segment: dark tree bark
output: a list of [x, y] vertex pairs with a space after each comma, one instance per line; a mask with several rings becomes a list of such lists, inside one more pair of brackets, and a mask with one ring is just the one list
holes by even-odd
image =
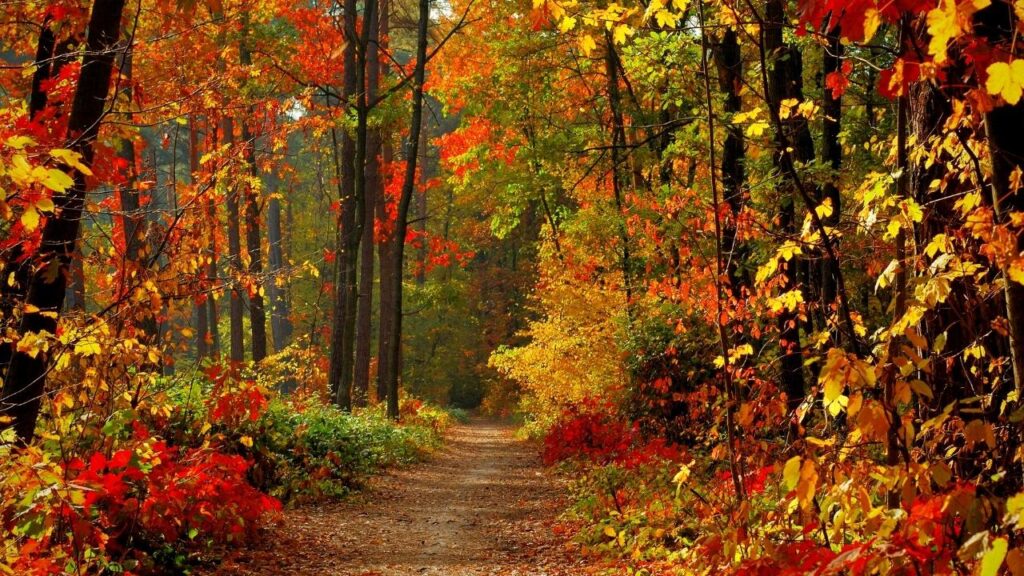
[[[73, 170], [73, 186], [64, 194], [54, 195], [55, 210], [43, 226], [41, 243], [36, 259], [39, 264], [32, 273], [25, 303], [36, 311], [24, 313], [19, 329], [20, 334], [48, 332], [52, 334], [56, 332], [58, 317], [63, 308], [68, 272], [78, 239], [86, 189], [86, 177], [81, 171]], [[83, 164], [92, 165], [94, 151], [93, 147], [108, 99], [114, 59], [118, 43], [124, 0], [95, 0], [87, 29], [87, 43], [68, 126], [68, 147], [82, 155]], [[0, 413], [12, 419], [12, 426], [19, 441], [28, 442], [32, 439], [44, 392], [49, 354], [42, 352], [34, 356], [20, 352], [14, 354], [0, 397]]]
[[[215, 360], [220, 360], [221, 346], [219, 330], [219, 316], [218, 303], [215, 297], [219, 282], [218, 263], [217, 235], [218, 217], [217, 203], [211, 192], [206, 203], [206, 208], [208, 227], [207, 254], [209, 259], [207, 265], [207, 282], [210, 288], [207, 300], [207, 308], [210, 338], [210, 355]], [[207, 126], [208, 149], [212, 150], [217, 148], [217, 130], [215, 122], [211, 122], [208, 117]], [[210, 190], [214, 189], [213, 182], [211, 182]]]
[[[377, 400], [384, 403], [388, 396], [387, 382], [380, 377], [381, 364], [387, 356], [388, 339], [392, 329], [390, 322], [394, 314], [391, 308], [392, 298], [391, 294], [396, 280], [400, 280], [400, 275], [396, 278], [389, 263], [393, 261], [392, 255], [394, 244], [389, 236], [381, 239], [378, 248], [378, 253], [380, 265], [380, 293], [378, 323], [378, 349]], [[382, 145], [382, 160], [385, 165], [389, 165], [393, 160], [393, 152], [391, 142], [385, 141]], [[387, 216], [385, 202], [383, 196], [379, 200], [377, 210], [377, 217], [382, 221], [387, 221]]]
[[624, 119], [622, 109], [618, 58], [611, 32], [605, 32], [605, 67], [608, 104], [611, 115], [611, 177], [618, 230], [620, 238], [619, 257], [627, 308], [627, 319], [631, 324], [633, 315], [633, 281], [630, 240], [625, 221], [623, 182], [629, 176], [623, 174], [622, 165], [627, 144]]
[[[739, 296], [742, 290], [750, 288], [750, 276], [747, 268], [741, 268], [746, 261], [748, 252], [746, 246], [737, 242], [737, 220], [746, 202], [745, 161], [745, 142], [741, 126], [725, 123], [726, 136], [723, 144], [721, 169], [723, 196], [730, 208], [730, 214], [723, 226], [722, 243], [728, 255], [726, 269], [734, 294]], [[715, 60], [717, 64], [720, 89], [725, 93], [724, 111], [731, 114], [739, 113], [742, 108], [740, 93], [742, 86], [742, 58], [737, 36], [734, 30], [728, 29], [715, 50]]]
[[[382, 194], [382, 180], [380, 172], [380, 156], [382, 145], [382, 133], [380, 128], [372, 128], [368, 137], [365, 172], [365, 189], [363, 210], [362, 235], [360, 249], [359, 298], [357, 317], [353, 387], [354, 405], [364, 406], [368, 403], [372, 344], [372, 324], [375, 259], [374, 222], [377, 205]], [[387, 70], [381, 65], [378, 44], [381, 40], [381, 28], [388, 5], [381, 1], [379, 16], [373, 20], [367, 52], [367, 96], [371, 102], [377, 98], [381, 73]]]
[[[385, 402], [388, 394], [386, 382], [380, 378], [380, 362], [387, 354], [386, 350], [385, 339], [390, 330], [389, 320], [393, 315], [389, 308], [391, 300], [390, 293], [394, 280], [386, 263], [391, 261], [390, 255], [392, 244], [385, 238], [381, 238], [378, 247], [378, 258], [380, 265], [379, 277], [380, 281], [379, 287], [378, 336], [378, 368], [376, 392], [376, 398], [378, 402]], [[382, 0], [379, 22], [379, 37], [384, 41], [386, 50], [389, 31], [390, 4], [389, 0]], [[390, 139], [382, 133], [381, 150], [381, 161], [383, 166], [389, 166], [393, 160], [393, 151]], [[386, 209], [387, 199], [383, 196], [383, 185], [380, 196], [377, 200], [375, 212], [378, 220], [382, 222], [387, 222], [387, 213]], [[388, 67], [383, 66], [383, 73], [387, 73]]]
[[[415, 228], [419, 234], [420, 243], [417, 249], [414, 279], [418, 287], [426, 283], [426, 269], [428, 250], [426, 235], [428, 217], [427, 212], [428, 193], [427, 189], [429, 161], [429, 127], [425, 125], [421, 132], [420, 153], [420, 185], [414, 194], [414, 212]], [[543, 199], [543, 189], [541, 193]]]
[[[207, 307], [200, 294], [195, 300], [194, 307], [194, 315], [196, 319], [196, 358], [200, 361], [210, 356], [209, 346], [207, 338], [209, 331], [209, 319]], [[199, 157], [200, 153], [199, 146], [198, 129], [194, 115], [189, 120], [189, 152], [191, 181], [195, 186], [199, 180]], [[205, 272], [200, 272], [198, 276], [202, 276]], [[200, 287], [204, 286], [205, 282], [201, 282]]]
[[[227, 211], [228, 245], [228, 260], [230, 295], [229, 321], [230, 361], [242, 363], [245, 359], [243, 322], [244, 306], [243, 298], [239, 285], [239, 278], [243, 272], [241, 258], [240, 213], [239, 199], [240, 191], [234, 186], [228, 193], [226, 205]], [[223, 122], [224, 142], [230, 147], [234, 142], [234, 123], [232, 117], [224, 117]]]
[[[823, 218], [825, 224], [833, 228], [840, 222], [841, 202], [841, 195], [836, 183], [842, 162], [842, 148], [839, 137], [842, 127], [842, 95], [833, 96], [832, 92], [827, 86], [823, 86], [823, 105], [822, 110], [824, 114], [822, 140], [822, 156], [824, 161], [832, 171], [832, 175], [822, 188], [822, 201], [827, 200], [831, 203], [832, 213]], [[843, 48], [840, 29], [837, 27], [828, 34], [823, 59], [823, 79], [827, 79], [829, 74], [841, 72]], [[827, 316], [837, 297], [836, 266], [832, 259], [824, 258], [822, 262], [820, 295], [823, 313]]]
[[[357, 258], [358, 254], [350, 251], [357, 217], [355, 186], [356, 174], [355, 166], [356, 143], [347, 131], [341, 133], [341, 151], [339, 181], [340, 216], [336, 239], [336, 253], [338, 274], [336, 279], [330, 351], [329, 387], [335, 402], [340, 408], [347, 410], [351, 408], [351, 385], [354, 341]], [[357, 0], [345, 0], [343, 20], [346, 45], [343, 54], [343, 69], [342, 106], [349, 107], [358, 90], [356, 28]], [[336, 130], [331, 132], [337, 149]]]
[[[35, 68], [29, 98], [29, 118], [35, 120], [46, 107], [49, 97], [41, 85], [60, 72], [60, 68], [68, 59], [58, 57], [55, 35], [50, 26], [53, 22], [48, 14], [41, 24], [34, 64]], [[19, 321], [13, 313], [26, 296], [31, 270], [31, 261], [21, 261], [22, 252], [19, 244], [2, 254], [0, 272], [5, 278], [12, 276], [12, 282], [0, 282], [0, 320], [11, 325]], [[4, 342], [0, 347], [0, 379], [5, 378], [14, 352], [13, 344]]]
[[[342, 242], [345, 256], [343, 271], [343, 284], [339, 285], [339, 302], [344, 301], [344, 315], [337, 347], [332, 347], [329, 383], [337, 389], [338, 405], [344, 409], [351, 408], [356, 332], [356, 316], [358, 301], [358, 259], [365, 215], [366, 175], [370, 104], [366, 88], [367, 56], [370, 38], [375, 26], [363, 26], [357, 35], [356, 22], [356, 4], [354, 0], [346, 0], [346, 36], [350, 39], [346, 50], [353, 48], [354, 72], [346, 65], [344, 78], [348, 105], [354, 96], [357, 125], [355, 133], [355, 141], [351, 145], [351, 158], [344, 157], [345, 165], [351, 176], [350, 195], [347, 200], [342, 202], [343, 220]], [[374, 22], [377, 0], [364, 0], [361, 22]], [[350, 60], [347, 51], [344, 60]], [[348, 91], [350, 80], [353, 86]]]
[[271, 328], [274, 351], [279, 352], [288, 346], [291, 338], [292, 328], [289, 316], [289, 311], [287, 299], [287, 285], [281, 285], [284, 268], [283, 241], [280, 200], [275, 196], [269, 199], [267, 208], [268, 214], [267, 220], [268, 232], [268, 264], [270, 275], [268, 285], [268, 289], [271, 305]]
[[[985, 115], [985, 125], [987, 132], [991, 158], [991, 196], [986, 199], [995, 210], [997, 221], [1006, 224], [1011, 213], [1024, 211], [1024, 189], [1012, 187], [1011, 175], [1018, 168], [1024, 169], [1024, 139], [1020, 136], [1024, 127], [1024, 101], [1012, 105], [1008, 104], [998, 105]], [[1015, 389], [1020, 393], [1024, 387], [1024, 285], [1006, 276], [1004, 294], [1009, 333], [1009, 340]], [[975, 14], [975, 30], [998, 50], [1004, 52], [1017, 48], [1010, 43], [1015, 37], [1017, 21], [1012, 4], [1008, 2], [995, 2]], [[1018, 252], [1024, 251], [1024, 236], [1018, 233], [1016, 248]], [[1010, 57], [1017, 58], [1017, 53], [1010, 53]]]
[[[249, 257], [248, 272], [251, 280], [257, 284], [248, 297], [249, 304], [252, 360], [255, 364], [267, 356], [267, 342], [266, 315], [262, 283], [263, 269], [261, 247], [260, 188], [252, 183], [259, 179], [259, 172], [255, 157], [256, 137], [251, 131], [250, 124], [255, 111], [249, 106], [248, 118], [241, 123], [241, 132], [244, 155], [252, 179], [245, 187], [246, 248]], [[251, 65], [251, 53], [244, 40], [240, 46], [240, 65], [247, 67]]]
[[430, 4], [429, 0], [418, 0], [419, 12], [417, 28], [417, 44], [416, 61], [412, 83], [412, 111], [409, 137], [407, 141], [406, 166], [393, 234], [388, 240], [391, 244], [389, 260], [385, 265], [389, 268], [393, 283], [388, 292], [388, 329], [386, 334], [382, 333], [382, 355], [380, 359], [379, 376], [382, 385], [387, 391], [387, 413], [390, 418], [397, 419], [399, 415], [398, 391], [401, 350], [402, 316], [402, 273], [404, 262], [404, 246], [409, 208], [416, 184], [416, 171], [423, 113], [423, 88], [425, 75]]
[[[765, 20], [763, 27], [763, 49], [771, 62], [768, 80], [768, 106], [777, 111], [783, 99], [794, 98], [802, 101], [802, 60], [800, 52], [783, 42], [783, 29], [786, 22], [783, 2], [779, 0], [770, 0], [766, 3]], [[784, 310], [777, 319], [781, 351], [780, 374], [782, 387], [787, 395], [788, 408], [791, 412], [796, 410], [804, 399], [805, 390], [799, 320], [795, 312]], [[783, 166], [782, 150], [775, 153], [775, 164], [785, 180], [780, 188], [778, 229], [785, 235], [791, 237], [797, 233], [796, 225], [795, 198], [798, 185]], [[783, 141], [793, 148], [792, 158], [797, 161], [809, 161], [813, 159], [813, 142], [805, 118], [792, 117], [783, 122]], [[800, 288], [795, 258], [789, 262], [783, 290], [790, 291]]]

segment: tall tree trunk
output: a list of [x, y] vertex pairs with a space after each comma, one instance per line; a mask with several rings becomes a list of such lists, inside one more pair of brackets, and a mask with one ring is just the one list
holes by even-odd
[[[388, 394], [386, 382], [380, 378], [380, 362], [386, 355], [385, 338], [390, 329], [389, 320], [393, 315], [390, 310], [390, 291], [394, 282], [386, 263], [391, 261], [390, 253], [392, 244], [387, 238], [380, 238], [378, 246], [378, 260], [380, 264], [379, 279], [378, 344], [378, 356], [376, 398], [378, 402], [385, 402]], [[379, 36], [386, 51], [388, 46], [390, 7], [390, 0], [383, 0], [381, 7], [379, 21]], [[381, 167], [390, 167], [394, 156], [391, 140], [388, 134], [381, 133]], [[384, 182], [382, 179], [379, 196], [376, 203], [376, 218], [384, 224], [388, 219], [387, 209], [388, 199], [384, 194]], [[382, 66], [382, 74], [386, 74], [389, 69], [385, 62]]]
[[[201, 291], [194, 299], [194, 315], [196, 319], [196, 357], [200, 362], [210, 356], [208, 339], [209, 329], [209, 319], [207, 307]], [[196, 117], [192, 116], [189, 120], [189, 147], [190, 173], [193, 186], [197, 186], [200, 180], [199, 175], [199, 157], [200, 153], [199, 146], [198, 128], [196, 124]], [[205, 288], [206, 282], [199, 282], [200, 289]], [[201, 278], [205, 273], [202, 269], [197, 275]], [[207, 221], [207, 225], [212, 224]]]
[[[1013, 187], [1012, 174], [1017, 169], [1024, 169], [1024, 139], [1020, 135], [1024, 127], [1024, 101], [1012, 105], [1003, 103], [984, 115], [991, 157], [991, 197], [987, 199], [994, 208], [997, 220], [1004, 224], [1008, 222], [1011, 213], [1024, 211], [1024, 189]], [[1013, 372], [1014, 387], [1020, 393], [1024, 388], [1024, 285], [1004, 275], [1005, 288], [1004, 293], [1009, 332], [1009, 340]], [[1019, 48], [1010, 44], [1015, 35], [1017, 21], [1012, 4], [1007, 2], [995, 2], [975, 14], [975, 28], [977, 33], [985, 38], [998, 50], [1004, 53], [1010, 51], [1009, 57], [1018, 58]], [[1024, 235], [1017, 233], [1016, 253], [1024, 252]]]
[[390, 418], [397, 419], [399, 415], [398, 391], [401, 350], [402, 316], [402, 273], [404, 261], [404, 246], [409, 208], [416, 184], [416, 170], [423, 112], [423, 89], [425, 74], [430, 0], [419, 0], [419, 14], [417, 28], [417, 51], [412, 90], [412, 111], [409, 137], [407, 143], [406, 166], [401, 192], [396, 213], [396, 220], [393, 233], [389, 239], [392, 246], [390, 250], [390, 261], [386, 264], [394, 281], [388, 292], [388, 329], [386, 335], [382, 333], [382, 356], [380, 360], [379, 375], [383, 386], [387, 391], [387, 413]]
[[267, 208], [268, 214], [267, 220], [269, 249], [268, 254], [268, 263], [270, 275], [268, 285], [271, 304], [271, 328], [274, 351], [279, 352], [289, 345], [292, 329], [289, 317], [286, 280], [283, 276], [284, 272], [283, 242], [280, 199], [274, 195], [269, 200]]
[[[218, 268], [217, 230], [219, 224], [217, 202], [214, 196], [215, 187], [211, 181], [210, 186], [210, 192], [206, 205], [206, 210], [208, 226], [207, 253], [208, 258], [207, 267], [207, 282], [210, 287], [207, 302], [210, 338], [210, 355], [215, 360], [220, 360], [221, 346], [219, 330], [219, 316], [218, 303], [216, 298], [220, 282]], [[217, 147], [217, 129], [216, 124], [207, 117], [207, 131], [208, 149], [214, 151]]]
[[605, 69], [607, 85], [607, 94], [612, 123], [611, 128], [611, 175], [616, 217], [620, 239], [620, 264], [626, 301], [628, 322], [632, 323], [633, 290], [632, 267], [629, 236], [625, 221], [625, 211], [622, 187], [625, 177], [622, 173], [623, 156], [627, 144], [624, 120], [621, 104], [618, 55], [615, 49], [611, 32], [605, 32]]
[[[80, 170], [73, 170], [73, 186], [64, 194], [54, 195], [55, 211], [44, 224], [37, 260], [40, 264], [32, 274], [26, 298], [26, 310], [19, 328], [20, 334], [39, 333], [56, 334], [58, 318], [63, 308], [68, 269], [77, 243], [86, 190], [86, 177]], [[93, 147], [108, 99], [115, 52], [119, 36], [124, 0], [95, 0], [87, 29], [86, 48], [68, 126], [68, 147], [81, 154], [84, 165], [92, 165], [94, 153]], [[49, 353], [41, 352], [33, 356], [24, 352], [16, 352], [13, 357], [0, 397], [0, 414], [11, 418], [11, 424], [19, 441], [26, 442], [32, 440], [44, 392]], [[52, 275], [54, 265], [57, 273]]]
[[[134, 142], [127, 138], [120, 138], [117, 143], [117, 153], [127, 167], [128, 173], [124, 183], [117, 189], [121, 208], [120, 225], [124, 234], [125, 252], [121, 268], [118, 290], [118, 297], [124, 296], [131, 288], [132, 278], [141, 278], [150, 266], [146, 261], [147, 235], [147, 226], [146, 215], [142, 205], [141, 192], [138, 185], [138, 169]], [[127, 112], [125, 116], [130, 123], [133, 117], [134, 93], [131, 80], [133, 75], [132, 56], [130, 52], [126, 52], [122, 61], [122, 70], [123, 80], [120, 84], [121, 90], [117, 97], [123, 99]], [[142, 315], [138, 327], [142, 334], [141, 339], [147, 343], [152, 343], [158, 341], [157, 313], [146, 308], [135, 313]]]
[[[822, 156], [824, 161], [833, 172], [822, 188], [822, 201], [828, 200], [831, 204], [832, 212], [823, 218], [825, 224], [833, 228], [840, 222], [841, 196], [837, 185], [838, 175], [842, 162], [842, 147], [840, 141], [842, 106], [842, 96], [834, 94], [827, 86], [823, 86], [823, 110]], [[823, 258], [822, 262], [820, 291], [822, 312], [826, 319], [837, 298], [836, 264], [830, 258]], [[829, 74], [841, 72], [843, 49], [840, 30], [837, 26], [828, 35], [823, 57], [823, 79], [827, 79]]]
[[[66, 59], [57, 57], [57, 49], [55, 36], [51, 26], [52, 20], [48, 13], [44, 18], [38, 39], [31, 90], [28, 100], [29, 104], [29, 118], [34, 120], [46, 107], [49, 97], [41, 85], [59, 73], [59, 67], [66, 63]], [[0, 255], [0, 274], [9, 281], [0, 282], [0, 320], [13, 326], [18, 320], [13, 313], [23, 301], [27, 293], [31, 270], [30, 261], [19, 262], [22, 256], [21, 245], [16, 245]], [[5, 342], [0, 344], [0, 380], [4, 379], [14, 353], [14, 344]]]
[[414, 206], [415, 228], [419, 234], [420, 242], [416, 253], [415, 280], [417, 286], [423, 286], [426, 281], [426, 267], [428, 251], [428, 245], [426, 240], [427, 220], [427, 206], [428, 198], [427, 183], [429, 179], [428, 169], [429, 165], [429, 135], [429, 126], [424, 126], [421, 133], [420, 152], [420, 185], [414, 193]]
[[[734, 294], [738, 297], [743, 289], [750, 290], [749, 270], [740, 267], [746, 263], [748, 251], [745, 245], [737, 244], [737, 220], [746, 202], [745, 179], [745, 142], [741, 126], [725, 123], [726, 136], [723, 145], [721, 168], [723, 196], [730, 209], [730, 214], [723, 225], [722, 244], [728, 255], [726, 270]], [[736, 31], [727, 29], [715, 51], [715, 59], [717, 64], [720, 89], [725, 93], [724, 111], [732, 115], [742, 110], [741, 92], [743, 78], [742, 59]]]
[[[241, 122], [241, 132], [244, 155], [251, 177], [245, 188], [246, 249], [249, 257], [248, 272], [251, 281], [256, 284], [249, 294], [249, 303], [252, 362], [257, 363], [263, 360], [267, 354], [266, 314], [264, 301], [263, 272], [261, 245], [260, 187], [253, 184], [259, 181], [259, 171], [256, 161], [256, 136], [251, 132], [250, 124], [255, 114], [251, 106], [247, 108], [247, 118]], [[251, 54], [244, 38], [239, 53], [240, 64], [244, 67], [251, 67]]]
[[[240, 192], [237, 186], [232, 185], [227, 194], [228, 261], [230, 296], [229, 321], [230, 360], [234, 362], [241, 362], [245, 360], [243, 323], [244, 305], [243, 298], [238, 281], [243, 273], [241, 257], [240, 215], [239, 196]], [[234, 143], [234, 123], [232, 117], [226, 116], [223, 120], [223, 135], [224, 141], [230, 148]]]
[[[347, 410], [351, 408], [351, 386], [353, 351], [353, 339], [357, 261], [358, 254], [350, 252], [351, 241], [357, 218], [355, 202], [355, 167], [356, 145], [348, 131], [344, 130], [342, 134], [339, 187], [340, 216], [336, 239], [337, 276], [335, 286], [335, 297], [333, 313], [328, 382], [335, 403], [341, 408]], [[343, 57], [343, 69], [342, 106], [349, 107], [358, 91], [356, 30], [357, 0], [345, 0], [343, 17], [345, 42]], [[332, 134], [337, 149], [336, 129]]]
[[[363, 210], [362, 235], [360, 247], [359, 300], [357, 316], [353, 386], [354, 403], [358, 406], [365, 406], [368, 402], [370, 378], [370, 367], [372, 352], [372, 321], [375, 260], [374, 221], [378, 203], [382, 194], [380, 156], [382, 145], [382, 131], [377, 127], [370, 131], [367, 147], [365, 173], [365, 189]], [[382, 70], [378, 45], [381, 40], [381, 26], [388, 8], [386, 2], [380, 2], [380, 15], [372, 21], [370, 42], [367, 49], [367, 82], [366, 91], [370, 102], [377, 98]]]
[[[768, 0], [766, 6], [762, 48], [771, 61], [767, 90], [767, 105], [777, 111], [781, 102], [789, 98], [802, 99], [802, 61], [800, 52], [783, 42], [783, 29], [786, 23], [783, 0]], [[782, 310], [777, 319], [781, 351], [780, 367], [782, 388], [787, 395], [788, 407], [791, 412], [795, 411], [803, 400], [805, 391], [799, 321], [796, 311]], [[796, 185], [782, 166], [785, 151], [776, 151], [774, 159], [777, 168], [786, 180], [780, 188], [782, 195], [779, 201], [779, 229], [786, 237], [793, 237], [797, 232], [795, 206]], [[792, 156], [797, 160], [807, 161], [813, 159], [813, 143], [805, 119], [792, 117], [780, 127], [785, 133], [782, 138], [793, 148]], [[788, 263], [784, 290], [791, 291], [800, 289], [796, 259]]]

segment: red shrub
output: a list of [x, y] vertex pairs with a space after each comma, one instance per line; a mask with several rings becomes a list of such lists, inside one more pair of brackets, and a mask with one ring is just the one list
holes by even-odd
[[638, 425], [624, 422], [615, 416], [616, 410], [613, 404], [589, 400], [581, 403], [579, 408], [568, 408], [556, 425], [551, 428], [546, 436], [543, 457], [546, 464], [550, 465], [562, 460], [575, 459], [602, 464], [615, 463], [631, 469], [654, 462], [679, 460], [682, 455], [681, 448], [660, 438], [645, 440], [640, 433]]

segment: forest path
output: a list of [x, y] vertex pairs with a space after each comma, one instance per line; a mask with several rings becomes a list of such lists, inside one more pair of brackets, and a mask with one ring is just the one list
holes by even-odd
[[270, 532], [262, 546], [232, 554], [214, 573], [219, 576], [234, 575], [441, 576], [570, 576], [590, 573], [583, 559], [554, 532], [556, 517], [565, 505], [563, 487], [542, 468], [536, 446], [515, 439], [512, 425], [474, 417], [469, 423], [452, 428], [441, 451], [428, 462], [390, 472], [373, 480], [364, 492], [340, 502], [316, 508], [302, 508], [286, 512], [283, 524]]

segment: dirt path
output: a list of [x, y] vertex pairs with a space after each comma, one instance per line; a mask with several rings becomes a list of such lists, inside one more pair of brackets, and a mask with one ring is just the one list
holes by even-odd
[[564, 505], [561, 486], [540, 467], [536, 447], [515, 440], [511, 426], [476, 418], [468, 424], [456, 427], [448, 438], [445, 449], [429, 462], [381, 476], [364, 493], [339, 503], [315, 509], [303, 509], [287, 512], [283, 525], [269, 534], [264, 547], [237, 553], [222, 563], [216, 576], [237, 575], [399, 576], [414, 575], [474, 576], [483, 575], [520, 576], [570, 576], [590, 573], [576, 551], [554, 532], [555, 518]]

